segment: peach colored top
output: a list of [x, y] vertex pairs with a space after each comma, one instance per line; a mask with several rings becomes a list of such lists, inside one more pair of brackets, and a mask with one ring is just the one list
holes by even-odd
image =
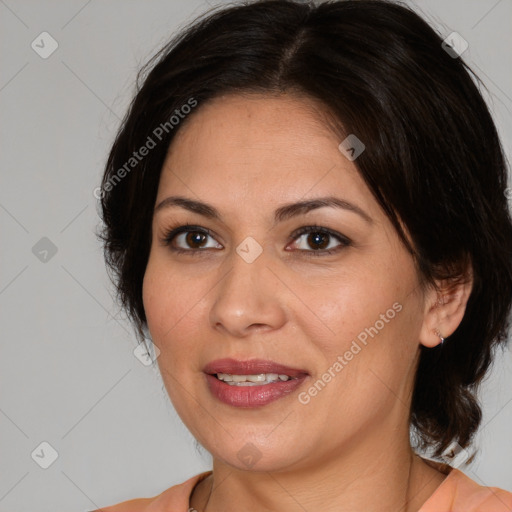
[[[452, 469], [448, 475], [432, 495], [423, 505], [418, 512], [512, 512], [512, 493], [495, 487], [483, 487], [457, 469]], [[199, 474], [178, 485], [171, 487], [153, 498], [136, 499], [123, 502], [94, 512], [193, 512], [189, 504], [190, 496], [196, 484], [211, 474], [212, 470]]]

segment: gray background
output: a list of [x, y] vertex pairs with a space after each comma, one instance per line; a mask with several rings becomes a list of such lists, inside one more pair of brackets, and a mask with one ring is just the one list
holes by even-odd
[[[209, 455], [197, 452], [193, 439], [181, 422], [169, 402], [156, 366], [145, 366], [132, 354], [137, 345], [130, 326], [112, 299], [113, 294], [94, 232], [99, 220], [93, 191], [98, 185], [107, 151], [133, 92], [136, 70], [176, 29], [209, 7], [204, 0], [107, 1], [0, 0], [0, 113], [0, 160], [2, 183], [0, 190], [0, 223], [1, 227], [0, 278], [1, 354], [0, 363], [0, 512], [84, 511], [136, 497], [151, 496], [210, 467]], [[456, 30], [470, 43], [464, 55], [490, 89], [488, 98], [510, 159], [512, 133], [511, 0], [410, 0], [445, 36]], [[512, 360], [510, 348], [496, 364], [482, 391], [485, 418], [477, 441], [482, 451], [467, 473], [479, 482], [512, 490]], [[53, 54], [44, 60], [30, 46], [44, 30], [50, 33], [60, 46]], [[46, 470], [39, 465], [50, 461], [51, 450], [40, 443], [48, 442], [59, 456]], [[46, 256], [40, 249], [51, 248]]]

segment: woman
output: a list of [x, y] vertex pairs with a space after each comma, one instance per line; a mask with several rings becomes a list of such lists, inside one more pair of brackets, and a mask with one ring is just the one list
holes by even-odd
[[408, 8], [382, 0], [348, 0], [312, 5], [300, 1], [270, 0], [222, 9], [196, 22], [155, 56], [110, 152], [102, 185], [105, 254], [123, 305], [131, 316], [141, 341], [151, 337], [167, 392], [185, 425], [213, 457], [213, 468], [151, 498], [132, 500], [101, 509], [108, 512], [281, 510], [444, 512], [455, 511], [503, 512], [512, 510], [512, 493], [480, 485], [449, 464], [446, 452], [469, 451], [482, 414], [474, 393], [491, 363], [495, 347], [505, 344], [512, 297], [512, 225], [506, 198], [506, 170], [502, 150], [491, 116], [454, 44], [448, 47], [426, 22]]

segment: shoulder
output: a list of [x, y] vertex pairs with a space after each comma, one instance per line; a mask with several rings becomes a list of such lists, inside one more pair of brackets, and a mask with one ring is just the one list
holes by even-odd
[[100, 508], [90, 512], [143, 512], [148, 506], [150, 504], [154, 502], [156, 498], [141, 498], [139, 499], [135, 499], [122, 502], [115, 505]]
[[512, 492], [507, 491], [496, 487], [489, 487], [481, 485], [458, 469], [452, 469], [447, 477], [423, 507], [421, 508], [420, 512], [438, 512], [442, 509], [451, 512], [512, 512]]
[[101, 508], [90, 512], [157, 512], [169, 510], [172, 507], [177, 510], [189, 511], [189, 500], [193, 489], [197, 483], [211, 474], [211, 470], [196, 475], [181, 483], [173, 486], [167, 489], [157, 496], [150, 498], [139, 498], [126, 501], [113, 505]]
[[453, 509], [457, 512], [459, 509], [467, 512], [512, 512], [512, 493], [508, 491], [495, 487], [489, 487], [481, 485], [466, 475], [461, 471], [455, 469], [452, 476], [454, 481], [454, 487], [458, 492], [455, 502], [458, 508]]
[[471, 494], [468, 496], [467, 503], [467, 511], [470, 512], [512, 512], [512, 493], [503, 489], [495, 487], [489, 487], [481, 486], [475, 483], [475, 487]]

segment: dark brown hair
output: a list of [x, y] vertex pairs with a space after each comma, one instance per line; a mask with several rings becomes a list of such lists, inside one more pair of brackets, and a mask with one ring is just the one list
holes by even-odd
[[[319, 3], [281, 0], [267, 0], [221, 8], [198, 19], [164, 47], [139, 73], [138, 90], [110, 151], [102, 183], [101, 214], [104, 225], [101, 234], [109, 273], [116, 286], [119, 300], [136, 328], [138, 339], [144, 340], [147, 325], [142, 299], [142, 284], [151, 244], [151, 222], [161, 170], [170, 142], [189, 117], [206, 102], [224, 93], [256, 92], [270, 94], [290, 92], [321, 101], [346, 130], [339, 138], [354, 133], [367, 147], [355, 162], [360, 174], [413, 255], [424, 283], [433, 284], [435, 279], [463, 279], [470, 263], [475, 283], [461, 324], [442, 346], [431, 349], [422, 347], [414, 388], [410, 420], [420, 448], [432, 448], [438, 457], [454, 439], [463, 447], [468, 446], [482, 418], [475, 392], [492, 361], [494, 348], [506, 341], [512, 297], [512, 224], [506, 198], [507, 173], [504, 156], [493, 120], [476, 84], [480, 83], [466, 63], [443, 49], [442, 39], [423, 19], [406, 6], [386, 0], [345, 0]], [[142, 158], [140, 149], [151, 146]], [[184, 105], [199, 105], [192, 111]]]

